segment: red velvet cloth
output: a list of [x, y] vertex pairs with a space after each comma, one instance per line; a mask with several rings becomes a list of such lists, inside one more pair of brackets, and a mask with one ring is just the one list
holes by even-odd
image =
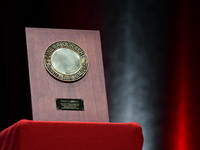
[[20, 120], [20, 121], [11, 126], [4, 130], [0, 134], [0, 150], [142, 150], [143, 140], [142, 130], [139, 124], [135, 123], [111, 123], [77, 122], [62, 122], [40, 121]]

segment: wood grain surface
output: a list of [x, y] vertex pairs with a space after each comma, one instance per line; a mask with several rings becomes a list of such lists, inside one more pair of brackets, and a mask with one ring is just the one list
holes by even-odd
[[[26, 32], [27, 48], [29, 68], [29, 73], [31, 93], [32, 110], [33, 116], [33, 120], [56, 121], [78, 121], [101, 122], [109, 122], [108, 114], [108, 110], [106, 93], [104, 73], [103, 66], [101, 46], [100, 39], [100, 35], [99, 31], [87, 30], [79, 30], [57, 29], [31, 28], [26, 28]], [[80, 80], [76, 82], [70, 83], [62, 82], [57, 80], [50, 75], [46, 70], [43, 63], [44, 54], [48, 46], [57, 41], [69, 41], [74, 43], [80, 46], [86, 53], [88, 57], [89, 61], [89, 69], [86, 75]], [[57, 110], [55, 98], [67, 98], [84, 99], [84, 111], [62, 110]]]

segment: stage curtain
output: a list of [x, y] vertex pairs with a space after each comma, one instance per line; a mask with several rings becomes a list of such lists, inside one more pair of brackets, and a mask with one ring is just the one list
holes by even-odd
[[171, 52], [169, 78], [169, 87], [168, 92], [166, 97], [167, 99], [165, 107], [165, 115], [163, 115], [166, 121], [164, 125], [165, 126], [165, 130], [162, 135], [164, 139], [162, 147], [163, 150], [195, 150], [200, 149], [200, 141], [199, 143], [200, 135], [200, 114], [199, 116], [200, 104], [199, 96], [200, 92], [200, 63], [199, 59], [200, 55], [200, 28], [199, 9], [200, 3], [196, 0], [179, 0], [173, 3], [172, 19], [171, 46]]

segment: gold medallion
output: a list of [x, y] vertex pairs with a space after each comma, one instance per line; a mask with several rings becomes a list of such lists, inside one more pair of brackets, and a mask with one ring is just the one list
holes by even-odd
[[55, 78], [62, 81], [67, 82], [73, 82], [78, 80], [82, 78], [87, 73], [89, 64], [87, 55], [86, 54], [79, 46], [71, 42], [65, 41], [59, 41], [50, 45], [45, 52], [44, 57], [44, 65], [49, 74], [53, 76]]

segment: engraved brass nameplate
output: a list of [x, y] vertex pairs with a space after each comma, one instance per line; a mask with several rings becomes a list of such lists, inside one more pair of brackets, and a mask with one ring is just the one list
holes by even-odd
[[84, 111], [84, 104], [82, 99], [67, 99], [57, 98], [56, 101], [56, 106], [57, 110], [71, 110]]
[[55, 78], [62, 81], [67, 82], [73, 82], [78, 80], [85, 76], [86, 72], [87, 74], [89, 64], [87, 55], [86, 54], [79, 46], [71, 42], [65, 41], [59, 41], [50, 45], [45, 52], [44, 57], [44, 65], [49, 74], [51, 75]]

